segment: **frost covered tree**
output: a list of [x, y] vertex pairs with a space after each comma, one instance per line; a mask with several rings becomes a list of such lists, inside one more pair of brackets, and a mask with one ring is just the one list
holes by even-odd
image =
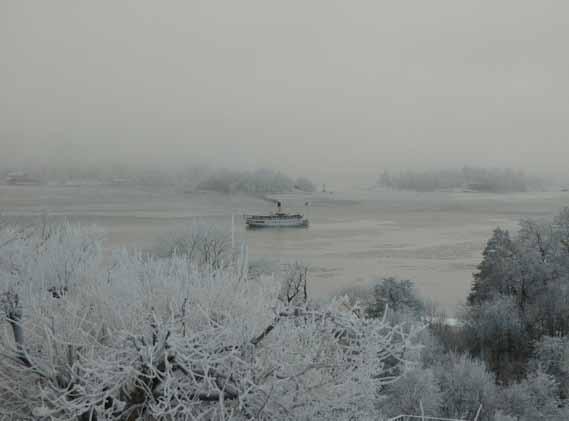
[[231, 248], [231, 237], [228, 231], [219, 226], [209, 225], [202, 222], [196, 222], [188, 229], [182, 229], [181, 231], [173, 232], [160, 239], [152, 252], [159, 257], [167, 257], [178, 256], [185, 257], [194, 264], [202, 268], [207, 267], [217, 269], [231, 265], [234, 261], [235, 257]]
[[554, 220], [554, 228], [558, 236], [564, 255], [569, 255], [569, 207], [564, 207]]
[[469, 314], [471, 317], [466, 320], [465, 329], [472, 354], [479, 355], [498, 376], [500, 380], [519, 378], [525, 374], [526, 359], [530, 352], [530, 340], [525, 319], [511, 296], [496, 295], [493, 299], [485, 302]]
[[366, 311], [369, 317], [382, 317], [386, 310], [400, 315], [404, 315], [419, 318], [424, 315], [425, 309], [425, 305], [418, 295], [414, 283], [410, 280], [401, 280], [391, 277], [387, 277], [375, 283], [371, 295], [372, 297], [367, 306]]
[[474, 280], [471, 291], [468, 297], [468, 303], [471, 305], [477, 304], [492, 297], [497, 292], [509, 293], [514, 286], [513, 271], [514, 261], [517, 251], [508, 231], [496, 227], [492, 236], [488, 241], [483, 253], [483, 259], [478, 267], [478, 271], [474, 275]]
[[381, 387], [395, 379], [384, 363], [388, 359], [402, 360], [404, 350], [410, 346], [408, 331], [379, 319], [363, 319], [356, 310], [337, 299], [326, 305], [286, 302], [279, 299], [281, 285], [272, 277], [245, 278], [234, 266], [197, 268], [185, 256], [173, 255], [161, 258], [116, 249], [111, 256], [104, 256], [98, 231], [65, 224], [47, 229], [47, 234], [36, 231], [31, 233], [5, 228], [0, 233], [0, 413], [5, 419], [54, 420], [130, 420], [361, 419], [374, 415], [377, 395]]
[[512, 239], [507, 231], [496, 229], [483, 254], [483, 260], [478, 268], [468, 300], [468, 310], [467, 337], [472, 338], [470, 350], [474, 355], [481, 356], [503, 381], [519, 380], [523, 375], [532, 353], [532, 343], [540, 341], [543, 336], [559, 337], [569, 335], [569, 252], [566, 245], [569, 234], [569, 211], [566, 207], [552, 222], [527, 220], [521, 222], [519, 231]]
[[279, 297], [281, 300], [288, 304], [294, 304], [299, 305], [306, 304], [308, 300], [308, 280], [309, 266], [303, 263], [298, 261], [296, 262], [286, 264], [282, 276], [283, 277], [281, 291]]

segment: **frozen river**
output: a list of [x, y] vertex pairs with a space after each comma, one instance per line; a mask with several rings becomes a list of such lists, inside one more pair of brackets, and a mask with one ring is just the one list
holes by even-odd
[[0, 186], [0, 210], [7, 220], [37, 219], [44, 211], [52, 218], [63, 218], [87, 224], [93, 223], [107, 229], [107, 245], [148, 248], [161, 236], [185, 226], [189, 227], [196, 218], [229, 227], [232, 213], [236, 214], [236, 239], [247, 243], [251, 259], [262, 256], [284, 260], [302, 259], [312, 266], [311, 288], [313, 295], [324, 296], [344, 287], [368, 282], [372, 278], [389, 275], [415, 280], [420, 292], [451, 311], [467, 296], [475, 266], [479, 263], [484, 245], [495, 226], [515, 230], [520, 218], [550, 218], [564, 206], [569, 206], [569, 193], [551, 192], [501, 195], [468, 193], [440, 193], [378, 192], [358, 191], [281, 196], [287, 209], [304, 211], [304, 201], [310, 201], [310, 229], [245, 230], [241, 215], [245, 213], [271, 211], [273, 205], [260, 199], [211, 193], [184, 193], [167, 190], [114, 186], [87, 186], [67, 187], [45, 186]]

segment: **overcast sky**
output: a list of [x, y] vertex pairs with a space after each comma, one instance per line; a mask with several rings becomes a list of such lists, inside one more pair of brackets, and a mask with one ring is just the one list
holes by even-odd
[[376, 175], [383, 168], [479, 165], [502, 165], [561, 172], [569, 168], [569, 2], [562, 0], [429, 0], [405, 1], [359, 0], [121, 1], [39, 1], [1, 0], [0, 5], [0, 141], [2, 162], [24, 161], [60, 163], [132, 160], [161, 166], [191, 162], [253, 167], [268, 166], [313, 176], [335, 172]]

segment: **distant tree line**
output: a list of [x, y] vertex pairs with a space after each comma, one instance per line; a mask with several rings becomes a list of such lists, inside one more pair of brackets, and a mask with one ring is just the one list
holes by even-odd
[[194, 166], [183, 168], [176, 168], [168, 169], [118, 164], [102, 164], [98, 165], [66, 166], [25, 166], [10, 168], [0, 168], [0, 183], [8, 181], [13, 174], [32, 179], [41, 184], [51, 184], [58, 185], [81, 184], [124, 185], [132, 185], [154, 187], [181, 187], [194, 184], [211, 171], [204, 167]]
[[134, 185], [148, 187], [168, 187], [182, 189], [189, 191], [196, 189], [211, 190], [225, 193], [234, 192], [263, 193], [271, 193], [290, 192], [296, 190], [307, 192], [315, 192], [315, 186], [310, 179], [304, 177], [292, 178], [281, 172], [268, 169], [261, 169], [254, 171], [220, 170], [213, 169], [203, 166], [191, 166], [184, 168], [162, 169], [138, 167], [132, 167], [117, 164], [104, 166], [62, 167], [0, 169], [0, 182], [8, 183], [12, 180], [25, 182], [30, 179], [38, 183], [75, 184]]
[[424, 192], [449, 189], [461, 189], [484, 192], [521, 192], [541, 188], [541, 181], [534, 177], [527, 176], [522, 170], [502, 169], [488, 169], [471, 167], [467, 166], [459, 170], [410, 171], [403, 171], [395, 175], [385, 170], [379, 178], [378, 185], [399, 190], [408, 190]]
[[261, 169], [253, 172], [245, 171], [234, 171], [224, 170], [216, 172], [210, 175], [197, 185], [197, 189], [210, 190], [226, 193], [236, 192], [257, 193], [273, 193], [290, 192], [296, 189], [307, 192], [311, 192], [315, 191], [315, 186], [309, 179], [302, 177], [298, 178], [296, 181], [281, 172], [265, 169]]

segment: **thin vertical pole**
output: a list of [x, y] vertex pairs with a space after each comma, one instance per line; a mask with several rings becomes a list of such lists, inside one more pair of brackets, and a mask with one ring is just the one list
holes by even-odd
[[231, 246], [233, 250], [235, 247], [235, 224], [234, 215], [232, 212], [231, 219]]

